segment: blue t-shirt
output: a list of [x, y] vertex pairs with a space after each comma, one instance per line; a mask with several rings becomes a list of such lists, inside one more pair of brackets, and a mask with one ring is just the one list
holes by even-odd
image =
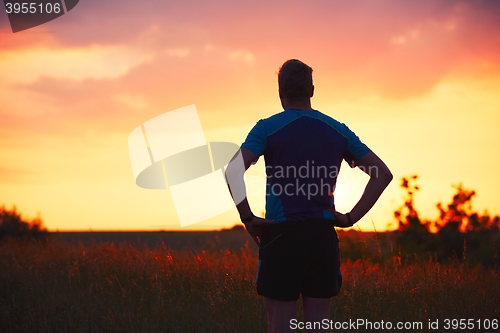
[[316, 110], [311, 111], [288, 109], [282, 112], [265, 119], [259, 120], [249, 133], [241, 148], [245, 148], [253, 152], [258, 157], [264, 154], [267, 180], [266, 185], [266, 219], [275, 219], [275, 222], [298, 221], [313, 219], [334, 219], [333, 214], [327, 209], [334, 207], [333, 194], [342, 159], [346, 161], [353, 168], [355, 161], [371, 151], [347, 126]]

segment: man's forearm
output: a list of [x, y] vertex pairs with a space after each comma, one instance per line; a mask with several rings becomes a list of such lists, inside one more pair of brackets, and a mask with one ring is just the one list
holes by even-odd
[[247, 168], [245, 164], [244, 158], [241, 153], [237, 153], [233, 159], [229, 163], [225, 173], [227, 183], [228, 183], [229, 190], [241, 218], [246, 218], [252, 214], [249, 205], [246, 195], [246, 188], [244, 180], [244, 174]]
[[[228, 177], [232, 180], [228, 181], [228, 187], [231, 195], [241, 218], [244, 218], [249, 216], [252, 214], [249, 205], [248, 201], [246, 197], [246, 193], [243, 194], [245, 194], [245, 198], [238, 203], [237, 204], [237, 199], [234, 197], [233, 192], [230, 188], [237, 188], [240, 193], [242, 190], [246, 192], [245, 190], [245, 186], [243, 178], [239, 179], [235, 177], [231, 178], [232, 177]], [[240, 195], [242, 194], [241, 192]]]
[[236, 205], [238, 211], [240, 216], [240, 218], [245, 218], [251, 215], [252, 215], [252, 213], [248, 202], [246, 198], [243, 201]]
[[357, 204], [353, 208], [350, 213], [350, 216], [353, 222], [354, 223], [360, 220], [373, 206], [392, 179], [392, 175], [389, 171], [389, 173], [385, 173], [376, 177], [371, 177], [367, 185], [363, 194]]

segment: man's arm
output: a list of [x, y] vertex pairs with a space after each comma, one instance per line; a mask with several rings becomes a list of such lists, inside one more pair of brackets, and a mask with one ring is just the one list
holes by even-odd
[[273, 221], [264, 219], [254, 216], [250, 208], [247, 198], [245, 185], [243, 176], [245, 171], [257, 160], [257, 156], [251, 151], [242, 147], [236, 153], [229, 163], [225, 173], [229, 189], [238, 210], [241, 220], [245, 220], [245, 226], [247, 230], [258, 245], [260, 244], [260, 237], [263, 225], [271, 223]]
[[225, 173], [229, 188], [229, 189], [240, 215], [240, 219], [243, 219], [253, 214], [252, 213], [246, 198], [246, 189], [243, 177], [244, 173], [257, 158], [253, 152], [245, 148], [241, 148], [236, 153], [231, 160], [228, 165]]
[[393, 175], [383, 161], [374, 153], [371, 152], [354, 162], [358, 167], [370, 176], [370, 179], [366, 186], [365, 190], [358, 202], [349, 213], [352, 223], [350, 223], [346, 215], [335, 211], [334, 214], [339, 223], [339, 226], [343, 227], [347, 227], [352, 225], [361, 219], [373, 206], [387, 186], [393, 178]]

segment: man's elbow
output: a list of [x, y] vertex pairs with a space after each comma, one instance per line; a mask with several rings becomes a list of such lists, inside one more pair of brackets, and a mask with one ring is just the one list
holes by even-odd
[[371, 169], [369, 174], [371, 178], [382, 184], [382, 183], [386, 186], [392, 181], [393, 177], [393, 176], [390, 170], [384, 165], [380, 166], [374, 167], [375, 170]]
[[388, 168], [383, 168], [383, 169], [380, 175], [379, 176], [383, 182], [387, 185], [392, 181], [393, 177], [393, 176], [391, 172]]

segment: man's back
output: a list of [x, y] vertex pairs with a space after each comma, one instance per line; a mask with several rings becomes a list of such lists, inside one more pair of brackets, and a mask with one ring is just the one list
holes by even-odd
[[333, 194], [342, 159], [352, 162], [370, 151], [347, 126], [316, 110], [306, 110], [288, 109], [280, 113], [259, 121], [251, 131], [242, 147], [250, 150], [257, 156], [264, 155], [266, 166], [267, 185], [266, 190], [266, 218], [277, 222], [292, 221], [298, 221], [323, 218], [328, 219], [335, 219], [330, 211], [333, 206]]

